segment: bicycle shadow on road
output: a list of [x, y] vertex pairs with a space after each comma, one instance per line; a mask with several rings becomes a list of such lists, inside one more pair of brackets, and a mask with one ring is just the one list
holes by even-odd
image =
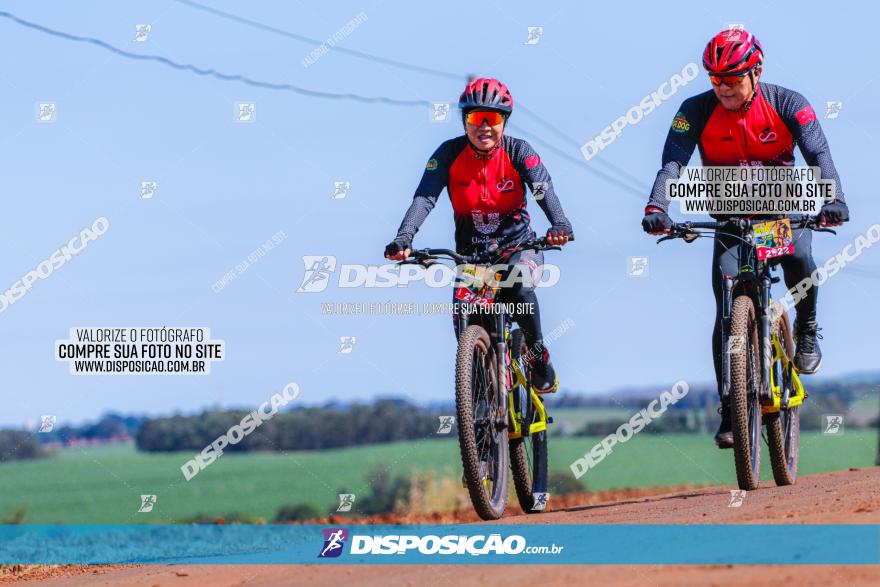
[[673, 494], [640, 498], [636, 498], [620, 501], [570, 507], [551, 510], [553, 512], [578, 512], [600, 510], [620, 506], [677, 500], [685, 500], [691, 498], [719, 495], [725, 495], [729, 494], [730, 489], [719, 487], [714, 488], [707, 488], [680, 494]]

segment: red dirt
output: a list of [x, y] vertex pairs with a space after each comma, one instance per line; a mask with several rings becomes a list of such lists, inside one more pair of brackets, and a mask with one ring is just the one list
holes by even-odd
[[[529, 566], [383, 565], [309, 565], [189, 566], [156, 565], [135, 567], [30, 567], [13, 577], [18, 582], [40, 581], [47, 586], [69, 586], [242, 586], [256, 587], [282, 585], [314, 587], [318, 585], [410, 586], [433, 585], [449, 586], [531, 584], [544, 586], [599, 585], [605, 587], [640, 585], [660, 586], [707, 585], [746, 587], [795, 583], [802, 586], [880, 585], [880, 566], [780, 566], [612, 565], [580, 566], [540, 565]], [[508, 515], [501, 523], [556, 524], [651, 523], [655, 524], [732, 523], [816, 524], [847, 523], [880, 524], [880, 467], [829, 473], [801, 478], [796, 486], [778, 488], [769, 483], [747, 494], [740, 508], [728, 508], [730, 488], [668, 488], [613, 491], [555, 499], [555, 509], [540, 515]], [[429, 523], [472, 522], [476, 518], [466, 511], [453, 514], [412, 516], [374, 516], [369, 523]], [[356, 523], [352, 520], [333, 518], [332, 523]]]

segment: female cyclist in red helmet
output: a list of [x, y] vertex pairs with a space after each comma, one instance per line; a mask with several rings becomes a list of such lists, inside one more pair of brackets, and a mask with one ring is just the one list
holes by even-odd
[[[718, 34], [710, 40], [703, 53], [703, 65], [709, 74], [713, 89], [683, 101], [668, 134], [662, 156], [662, 167], [657, 175], [642, 222], [643, 229], [650, 234], [662, 234], [670, 225], [666, 180], [677, 179], [698, 146], [703, 166], [794, 166], [794, 146], [798, 146], [808, 166], [820, 167], [822, 179], [832, 179], [836, 185], [835, 201], [824, 204], [817, 217], [820, 224], [830, 226], [841, 224], [849, 219], [847, 205], [825, 136], [811, 106], [801, 94], [779, 86], [759, 82], [764, 58], [762, 46], [752, 34], [742, 29], [729, 29]], [[737, 240], [731, 235], [718, 232], [716, 236], [712, 265], [712, 279], [716, 305], [716, 318], [713, 336], [713, 353], [720, 397], [721, 391], [721, 296], [723, 275], [736, 275], [739, 266]], [[796, 333], [797, 345], [795, 364], [801, 373], [814, 373], [820, 368], [821, 354], [817, 341], [817, 288], [815, 284], [797, 305]], [[811, 230], [794, 229], [794, 253], [780, 258], [787, 287], [792, 288], [816, 269], [811, 250]], [[720, 448], [731, 448], [733, 443], [729, 407], [721, 405], [722, 422], [715, 439]]]
[[[413, 238], [429, 213], [434, 207], [442, 190], [446, 188], [454, 212], [456, 249], [459, 254], [473, 254], [490, 246], [505, 248], [535, 237], [527, 209], [526, 186], [542, 195], [535, 199], [552, 225], [546, 235], [550, 244], [563, 245], [570, 239], [572, 228], [561, 207], [548, 172], [540, 158], [526, 141], [504, 134], [505, 123], [513, 110], [513, 99], [507, 86], [496, 79], [481, 78], [468, 83], [459, 100], [465, 134], [443, 142], [428, 160], [423, 176], [394, 240], [386, 247], [385, 256], [393, 260], [404, 260], [409, 256]], [[543, 252], [523, 251], [506, 258], [506, 262], [523, 277], [501, 291], [499, 297], [503, 300], [534, 311], [513, 315], [522, 330], [532, 358], [532, 386], [539, 392], [548, 393], [556, 390], [558, 381], [543, 342], [534, 284], [538, 281], [537, 271], [543, 263]]]

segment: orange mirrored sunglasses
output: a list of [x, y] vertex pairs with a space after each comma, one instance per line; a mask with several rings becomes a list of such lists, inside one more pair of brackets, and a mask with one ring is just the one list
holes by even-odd
[[487, 122], [490, 126], [494, 126], [500, 124], [504, 121], [504, 116], [500, 112], [488, 111], [472, 111], [467, 114], [466, 119], [467, 123], [476, 126], [482, 126], [483, 122]]
[[742, 84], [746, 79], [746, 75], [730, 76], [722, 76], [710, 75], [710, 80], [713, 85], [718, 86], [725, 84], [729, 86], [736, 86]]

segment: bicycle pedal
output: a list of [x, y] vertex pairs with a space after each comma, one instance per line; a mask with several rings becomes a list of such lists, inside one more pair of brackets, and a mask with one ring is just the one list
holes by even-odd
[[554, 423], [554, 420], [552, 416], [547, 416], [547, 423], [550, 424]]

